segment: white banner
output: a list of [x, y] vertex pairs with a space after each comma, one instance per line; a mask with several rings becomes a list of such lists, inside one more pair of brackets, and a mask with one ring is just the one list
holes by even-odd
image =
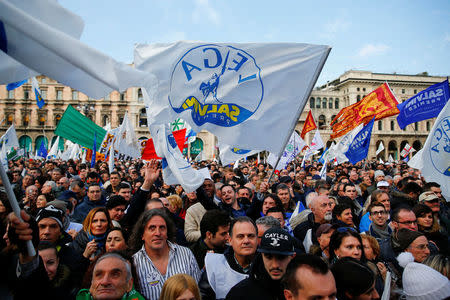
[[135, 65], [137, 69], [152, 72], [158, 78], [158, 84], [154, 86], [148, 85], [144, 86], [147, 93], [143, 93], [146, 104], [152, 110], [147, 110], [149, 123], [167, 123], [177, 118], [182, 118], [188, 122], [197, 133], [204, 128], [217, 136], [222, 143], [243, 149], [257, 149], [266, 150], [279, 154], [288, 138], [288, 132], [298, 117], [307, 100], [330, 50], [329, 46], [287, 43], [206, 43], [181, 41], [176, 43], [166, 44], [138, 45], [135, 50]]

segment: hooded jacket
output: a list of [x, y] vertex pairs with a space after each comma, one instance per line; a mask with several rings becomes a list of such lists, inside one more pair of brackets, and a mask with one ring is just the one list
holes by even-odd
[[273, 280], [267, 272], [264, 266], [262, 255], [258, 254], [252, 267], [250, 272], [250, 276], [237, 284], [230, 290], [226, 297], [229, 300], [244, 300], [248, 299], [271, 300], [280, 300], [285, 299], [281, 282], [281, 280]]

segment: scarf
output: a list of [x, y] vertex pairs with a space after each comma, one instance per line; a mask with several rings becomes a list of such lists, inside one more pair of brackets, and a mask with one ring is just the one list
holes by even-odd
[[373, 223], [370, 226], [369, 230], [372, 236], [375, 236], [380, 238], [381, 239], [385, 239], [390, 237], [392, 233], [392, 231], [386, 223], [385, 227], [387, 228], [383, 229]]

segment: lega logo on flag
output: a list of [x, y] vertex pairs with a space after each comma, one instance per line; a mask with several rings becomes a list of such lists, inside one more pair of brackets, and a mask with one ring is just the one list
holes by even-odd
[[436, 127], [435, 131], [430, 134], [432, 134], [432, 138], [430, 150], [430, 155], [432, 163], [434, 167], [438, 172], [442, 174], [450, 177], [450, 164], [449, 166], [450, 158], [450, 116], [442, 119]]
[[231, 147], [231, 152], [232, 152], [236, 154], [246, 154], [250, 152], [251, 150], [240, 149], [240, 148], [233, 147], [232, 149]]
[[209, 44], [195, 47], [187, 51], [176, 64], [172, 72], [170, 80], [169, 102], [173, 110], [178, 113], [189, 110], [191, 111], [193, 121], [199, 126], [209, 123], [225, 127], [231, 127], [241, 123], [247, 119], [257, 111], [264, 96], [264, 89], [260, 74], [261, 70], [257, 64], [255, 58], [245, 51], [234, 47]]

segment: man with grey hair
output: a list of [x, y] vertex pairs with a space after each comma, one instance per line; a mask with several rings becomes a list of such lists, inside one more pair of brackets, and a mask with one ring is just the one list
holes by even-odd
[[96, 262], [94, 266], [91, 283], [89, 290], [83, 289], [78, 292], [77, 299], [92, 299], [96, 300], [105, 299], [144, 299], [144, 297], [135, 290], [133, 288], [133, 281], [130, 262], [119, 254], [115, 253], [107, 253], [99, 258]]
[[315, 233], [318, 227], [322, 224], [326, 223], [330, 223], [332, 219], [332, 211], [334, 206], [334, 202], [327, 196], [321, 195], [321, 196], [312, 197], [312, 201], [310, 205], [311, 213], [308, 215], [307, 220], [295, 227], [294, 231], [294, 235], [300, 242], [304, 242], [306, 235], [311, 228], [311, 242], [314, 244], [318, 244], [317, 237], [316, 239]]
[[318, 193], [314, 192], [311, 192], [306, 196], [305, 201], [306, 205], [306, 209], [302, 211], [298, 214], [290, 219], [290, 224], [292, 229], [295, 229], [296, 226], [306, 221], [308, 217], [308, 216], [311, 212], [311, 209], [310, 209], [312, 201], [313, 198], [318, 196]]
[[271, 216], [265, 216], [261, 217], [256, 220], [256, 224], [258, 229], [258, 246], [260, 245], [262, 236], [265, 232], [266, 231], [271, 228], [281, 228], [281, 225], [279, 221], [275, 218]]

